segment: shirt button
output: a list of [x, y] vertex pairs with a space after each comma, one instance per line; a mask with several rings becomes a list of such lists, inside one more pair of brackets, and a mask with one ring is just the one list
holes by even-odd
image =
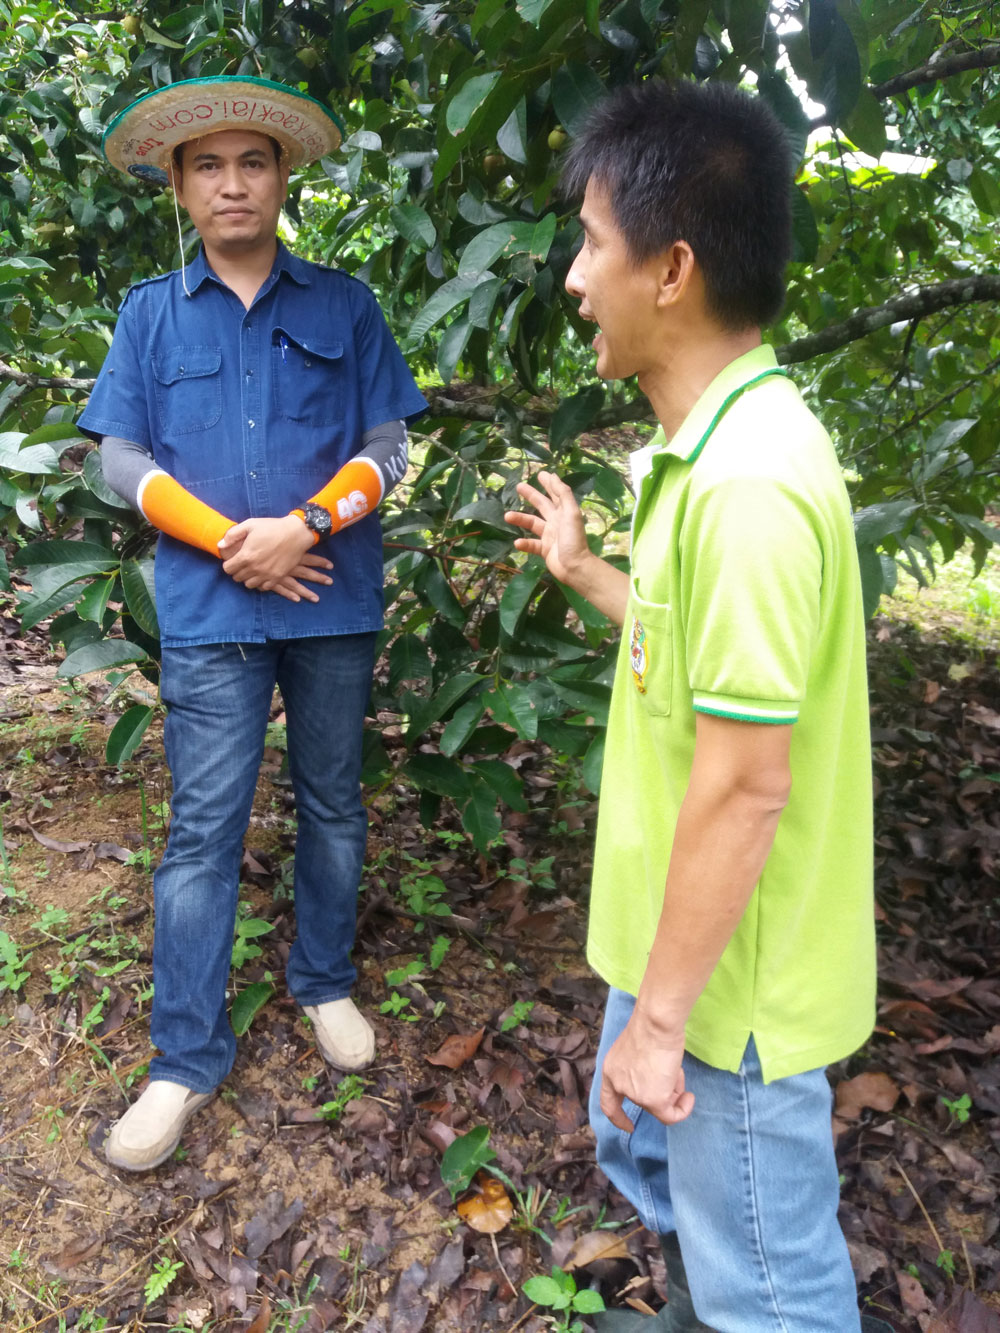
[[251, 471], [249, 474], [250, 478], [255, 479], [256, 479], [257, 475], [256, 471]]
[[248, 425], [251, 429], [252, 428], [254, 427], [255, 423], [253, 419], [248, 419]]
[[246, 372], [247, 377], [249, 377], [253, 375], [253, 373], [252, 369], [248, 369]]
[[305, 360], [304, 364], [306, 368], [311, 367], [311, 360]]
[[185, 367], [181, 364], [178, 369], [182, 375], [185, 371]]

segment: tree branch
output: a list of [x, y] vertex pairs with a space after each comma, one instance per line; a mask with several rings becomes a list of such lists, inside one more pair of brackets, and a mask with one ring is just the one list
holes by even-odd
[[877, 99], [888, 98], [925, 83], [942, 81], [953, 75], [971, 70], [982, 70], [1000, 65], [1000, 44], [993, 44], [974, 50], [969, 50], [931, 60], [922, 66], [894, 77], [880, 84], [870, 86], [870, 90]]
[[96, 379], [90, 378], [48, 377], [34, 373], [22, 372], [0, 360], [0, 380], [8, 380], [27, 388], [61, 388], [86, 391], [93, 389]]
[[880, 306], [860, 309], [842, 322], [796, 340], [775, 350], [780, 364], [797, 363], [836, 349], [866, 336], [892, 323], [919, 318], [949, 307], [977, 302], [1000, 300], [1000, 275], [980, 274], [922, 287], [894, 298]]

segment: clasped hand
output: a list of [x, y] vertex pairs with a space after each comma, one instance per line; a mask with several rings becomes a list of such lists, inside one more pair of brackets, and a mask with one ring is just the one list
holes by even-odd
[[274, 592], [291, 601], [318, 601], [318, 595], [301, 580], [329, 586], [333, 580], [325, 571], [333, 569], [331, 560], [311, 553], [313, 534], [296, 515], [280, 518], [250, 518], [230, 528], [218, 544], [224, 571], [235, 580], [248, 588]]

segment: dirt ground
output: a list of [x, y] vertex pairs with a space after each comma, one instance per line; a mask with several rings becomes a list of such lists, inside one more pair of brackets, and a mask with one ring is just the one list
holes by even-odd
[[[519, 1288], [555, 1263], [613, 1303], [655, 1309], [665, 1296], [657, 1247], [595, 1168], [585, 1109], [603, 997], [581, 948], [595, 804], [581, 791], [568, 791], [545, 753], [517, 744], [507, 756], [524, 777], [531, 812], [506, 815], [502, 848], [480, 856], [447, 818], [425, 831], [410, 793], [391, 785], [374, 798], [358, 935], [359, 999], [378, 1026], [379, 1060], [355, 1083], [330, 1076], [282, 982], [294, 912], [285, 890], [295, 830], [279, 744], [267, 753], [243, 866], [241, 945], [234, 992], [274, 985], [241, 1041], [236, 1066], [218, 1098], [192, 1121], [175, 1161], [136, 1176], [107, 1167], [99, 1150], [108, 1127], [141, 1087], [149, 1052], [152, 874], [164, 839], [168, 786], [155, 728], [122, 771], [104, 764], [104, 743], [116, 717], [103, 684], [61, 685], [41, 636], [21, 637], [9, 602], [0, 606], [0, 1084], [0, 1326], [4, 1330], [228, 1329], [264, 1333], [354, 1328], [369, 1333], [546, 1328]], [[1000, 888], [1000, 700], [994, 647], [882, 617], [871, 630], [882, 993], [877, 1033], [863, 1051], [832, 1072], [846, 1229], [864, 1303], [900, 1333], [1000, 1333], [997, 1185], [1000, 1180]], [[455, 1205], [440, 1176], [441, 1155], [452, 1139], [482, 1125], [507, 1181], [492, 1235], [487, 1196]], [[450, 904], [451, 916], [428, 914], [436, 900]]]

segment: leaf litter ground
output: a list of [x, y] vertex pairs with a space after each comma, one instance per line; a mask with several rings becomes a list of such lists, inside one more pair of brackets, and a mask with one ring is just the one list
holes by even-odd
[[[274, 981], [275, 993], [240, 1040], [237, 1063], [220, 1096], [188, 1126], [178, 1158], [154, 1172], [134, 1176], [108, 1168], [98, 1150], [109, 1125], [142, 1085], [148, 1049], [152, 864], [159, 854], [167, 783], [155, 734], [123, 772], [103, 765], [103, 745], [113, 720], [99, 688], [60, 688], [41, 637], [20, 638], [9, 610], [0, 610], [0, 805], [5, 843], [3, 929], [17, 950], [0, 959], [24, 983], [0, 996], [0, 1325], [5, 1330], [222, 1328], [262, 1333], [350, 1328], [378, 1333], [546, 1327], [519, 1288], [555, 1263], [614, 1303], [655, 1310], [665, 1295], [657, 1247], [596, 1169], [585, 1113], [603, 997], [582, 956], [594, 810], [546, 754], [520, 742], [505, 756], [523, 775], [532, 812], [506, 816], [502, 847], [479, 856], [445, 817], [427, 832], [406, 789], [387, 788], [374, 799], [358, 940], [359, 998], [378, 1026], [379, 1060], [357, 1085], [328, 1072], [281, 980], [294, 926], [285, 887], [295, 833], [278, 750], [268, 752], [247, 843], [240, 897], [256, 926], [247, 929], [237, 988]], [[864, 1050], [832, 1071], [845, 1229], [865, 1303], [899, 1333], [1000, 1333], [997, 1184], [1000, 1179], [1000, 895], [1000, 700], [994, 647], [881, 617], [870, 632], [876, 774], [880, 990], [879, 1029]], [[491, 1176], [456, 1208], [440, 1178], [440, 1156], [456, 1136], [485, 1125], [496, 1163], [516, 1187], [502, 1201]], [[453, 915], [427, 914], [440, 901]]]

